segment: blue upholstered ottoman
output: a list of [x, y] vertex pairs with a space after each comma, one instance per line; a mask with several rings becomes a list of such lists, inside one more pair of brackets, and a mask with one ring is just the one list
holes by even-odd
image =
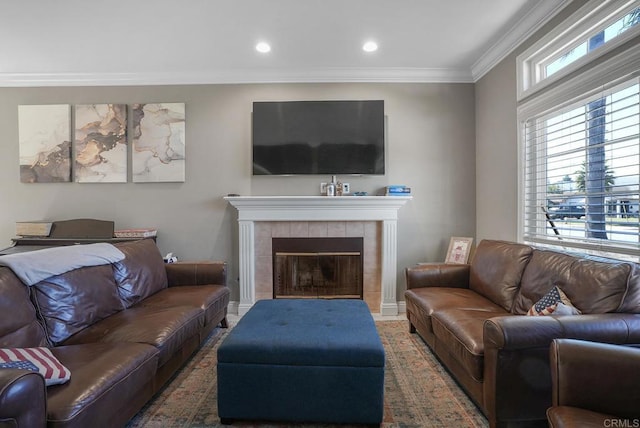
[[218, 413], [223, 423], [231, 423], [234, 419], [306, 422], [380, 424], [383, 414], [385, 352], [367, 305], [361, 300], [276, 299], [259, 301], [245, 314], [219, 347], [217, 368], [218, 386]]

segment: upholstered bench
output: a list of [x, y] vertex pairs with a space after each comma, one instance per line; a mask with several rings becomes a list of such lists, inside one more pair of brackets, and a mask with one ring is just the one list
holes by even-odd
[[372, 317], [366, 304], [361, 300], [278, 299], [259, 301], [245, 314], [219, 347], [217, 368], [218, 386], [218, 412], [222, 423], [230, 423], [234, 420], [262, 420], [300, 422], [351, 423], [377, 425], [382, 422], [383, 406], [385, 354]]

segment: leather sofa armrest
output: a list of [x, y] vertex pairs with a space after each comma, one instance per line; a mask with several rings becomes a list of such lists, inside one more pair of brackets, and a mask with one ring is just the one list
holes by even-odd
[[44, 378], [40, 375], [36, 373], [24, 370], [16, 369], [2, 369], [0, 372], [0, 421], [10, 426], [25, 427], [46, 427], [46, 388]]
[[552, 384], [552, 401], [554, 406], [570, 406], [625, 418], [640, 419], [640, 407], [637, 402], [640, 395], [640, 349], [624, 346], [568, 339], [556, 339], [551, 343], [550, 353]]
[[407, 289], [427, 287], [444, 287], [465, 288], [469, 288], [469, 281], [470, 265], [466, 264], [423, 263], [412, 267], [406, 268], [405, 272], [406, 278]]
[[203, 261], [201, 262], [183, 262], [169, 263], [165, 264], [168, 281], [168, 286], [195, 285], [207, 285], [211, 284], [227, 286], [227, 266], [226, 262], [218, 261]]
[[485, 347], [509, 350], [524, 349], [538, 347], [549, 347], [553, 339], [560, 338], [572, 338], [606, 343], [629, 344], [640, 344], [640, 314], [608, 313], [606, 314], [596, 314], [561, 316], [530, 316], [520, 315], [496, 317], [485, 321], [483, 336]]
[[486, 413], [491, 426], [507, 425], [509, 420], [541, 420], [546, 418], [546, 411], [551, 405], [551, 380], [549, 351], [552, 340], [559, 338], [573, 338], [585, 340], [623, 344], [640, 343], [640, 315], [632, 314], [610, 313], [569, 316], [533, 316], [517, 315], [496, 317], [485, 321], [483, 333], [484, 349], [484, 376], [483, 383]]

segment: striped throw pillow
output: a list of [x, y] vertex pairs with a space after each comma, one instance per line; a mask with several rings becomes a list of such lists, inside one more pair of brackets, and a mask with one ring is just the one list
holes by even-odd
[[68, 368], [63, 365], [52, 353], [47, 347], [37, 347], [35, 348], [4, 348], [0, 349], [0, 368], [15, 368], [24, 369], [40, 373], [44, 377], [47, 386], [65, 383], [69, 380], [71, 374]]

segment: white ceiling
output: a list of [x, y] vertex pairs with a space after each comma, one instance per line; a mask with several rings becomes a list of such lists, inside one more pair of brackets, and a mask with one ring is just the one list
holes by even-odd
[[[226, 83], [292, 81], [434, 81], [471, 82], [476, 80], [534, 30], [556, 13], [569, 0], [162, 0], [113, 0], [103, 1], [71, 0], [0, 0], [0, 86], [108, 84]], [[253, 48], [258, 41], [268, 41], [272, 47], [270, 54], [260, 54]], [[366, 54], [361, 45], [370, 38], [379, 44], [378, 52]]]

